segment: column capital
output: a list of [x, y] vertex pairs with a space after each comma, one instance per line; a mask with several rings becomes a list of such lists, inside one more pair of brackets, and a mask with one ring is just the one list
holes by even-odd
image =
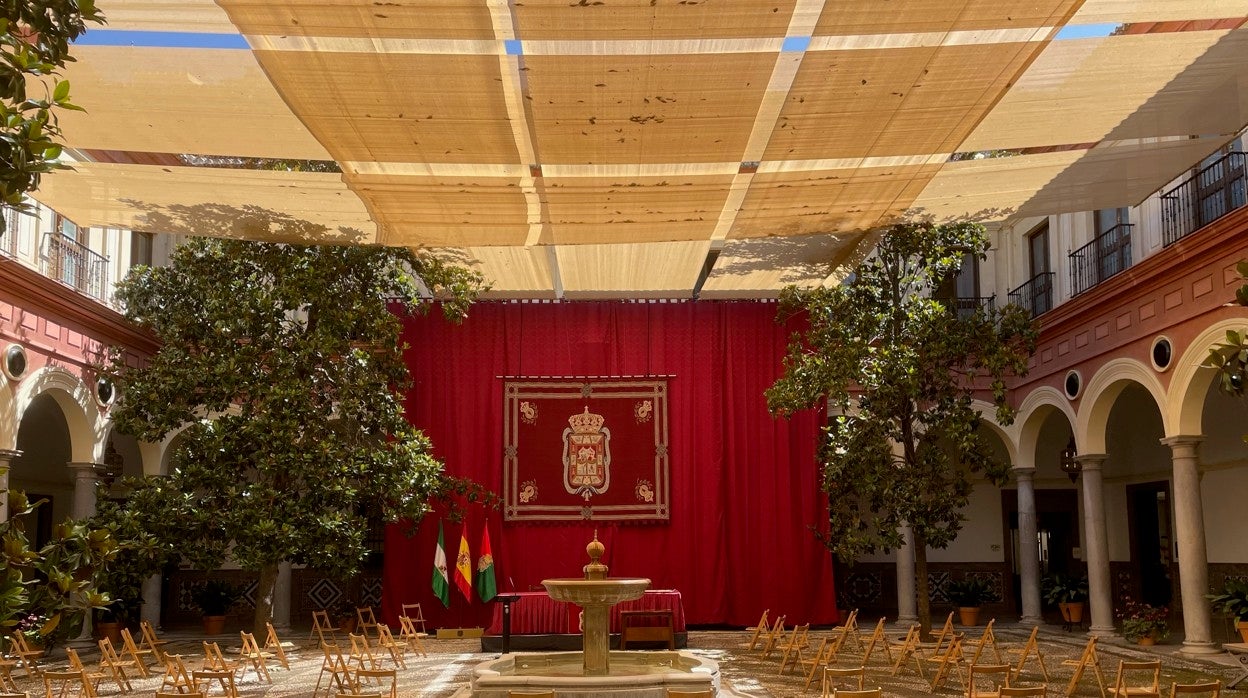
[[1100, 471], [1104, 463], [1107, 458], [1107, 454], [1081, 454], [1076, 456], [1076, 460], [1079, 464], [1083, 472], [1094, 471]]
[[65, 465], [70, 469], [75, 479], [82, 479], [99, 480], [99, 475], [98, 469], [103, 468], [102, 464], [90, 462], [70, 462]]
[[1160, 443], [1169, 447], [1175, 452], [1185, 449], [1190, 449], [1194, 455], [1195, 450], [1206, 438], [1201, 435], [1177, 435], [1159, 439]]
[[1036, 470], [1036, 466], [1028, 466], [1016, 465], [1011, 467], [1011, 471], [1017, 481], [1029, 481], [1033, 480]]
[[0, 466], [6, 465], [11, 461], [21, 456], [23, 451], [18, 450], [0, 449]]

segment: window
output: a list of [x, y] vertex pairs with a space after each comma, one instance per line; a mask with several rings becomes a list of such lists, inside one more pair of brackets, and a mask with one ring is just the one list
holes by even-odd
[[152, 266], [153, 254], [154, 235], [151, 233], [146, 233], [134, 231], [131, 234], [130, 267], [141, 265]]
[[1031, 277], [1035, 277], [1039, 275], [1050, 271], [1049, 252], [1049, 228], [1047, 220], [1028, 235], [1029, 255], [1029, 266]]

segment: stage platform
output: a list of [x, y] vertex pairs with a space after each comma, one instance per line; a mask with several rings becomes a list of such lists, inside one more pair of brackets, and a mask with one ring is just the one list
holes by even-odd
[[[512, 634], [510, 641], [510, 648], [512, 652], [545, 651], [580, 651], [582, 647], [582, 636], [578, 634]], [[481, 652], [501, 653], [503, 638], [499, 635], [483, 635], [481, 639]], [[631, 641], [628, 650], [662, 649], [667, 650], [666, 641], [643, 642]], [[673, 634], [676, 649], [687, 648], [687, 633], [682, 631]], [[611, 649], [619, 649], [620, 633], [612, 633], [610, 637]]]

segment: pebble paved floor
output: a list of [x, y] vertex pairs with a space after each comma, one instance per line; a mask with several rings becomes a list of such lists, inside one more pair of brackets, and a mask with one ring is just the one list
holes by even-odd
[[[805, 677], [793, 671], [780, 675], [778, 656], [763, 660], [757, 651], [746, 650], [749, 633], [729, 631], [691, 631], [688, 636], [688, 650], [719, 662], [724, 683], [739, 694], [753, 696], [818, 696], [818, 686], [804, 692]], [[498, 656], [481, 652], [478, 640], [428, 640], [429, 657], [407, 656], [407, 669], [399, 672], [400, 698], [449, 697], [465, 687], [472, 668], [479, 662]], [[1112, 682], [1119, 660], [1163, 659], [1162, 687], [1172, 682], [1190, 682], [1219, 678], [1225, 683], [1240, 674], [1224, 653], [1206, 661], [1196, 661], [1176, 655], [1180, 645], [1174, 640], [1146, 649], [1110, 639], [1101, 641], [1101, 661], [1107, 682]], [[289, 672], [270, 661], [271, 684], [261, 680], [249, 669], [238, 682], [240, 698], [311, 698], [320, 671], [321, 657], [303, 633], [293, 633], [284, 638], [291, 664]], [[1041, 646], [1050, 677], [1048, 695], [1063, 696], [1073, 668], [1062, 666], [1062, 660], [1077, 658], [1087, 638], [1082, 634], [1047, 626], [1040, 633]], [[867, 687], [881, 686], [888, 696], [957, 695], [965, 692], [956, 676], [934, 694], [910, 664], [894, 677], [878, 653], [867, 667]], [[188, 668], [197, 668], [202, 652], [200, 635], [167, 633], [171, 649], [188, 657]], [[1030, 629], [998, 626], [996, 634], [1000, 647], [1021, 647]], [[133, 696], [152, 695], [161, 682], [159, 673], [150, 678], [133, 681]], [[1031, 685], [1044, 682], [1033, 659], [1016, 685]], [[1093, 697], [1100, 694], [1095, 680], [1089, 672], [1075, 695]], [[18, 676], [19, 687], [34, 696], [44, 693], [39, 680]], [[238, 650], [237, 636], [217, 637], [227, 655]], [[117, 686], [105, 681], [100, 687], [100, 696], [121, 695]], [[63, 657], [46, 662], [52, 667], [65, 665]], [[823, 634], [813, 629], [810, 633], [816, 644]], [[94, 664], [99, 655], [84, 655], [84, 660]], [[1248, 691], [1233, 691], [1231, 695], [1248, 695]]]

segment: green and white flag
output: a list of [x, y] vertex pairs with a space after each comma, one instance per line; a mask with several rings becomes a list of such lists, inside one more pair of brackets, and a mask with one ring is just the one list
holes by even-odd
[[450, 597], [447, 561], [444, 546], [443, 525], [440, 519], [437, 547], [435, 552], [434, 565], [432, 580], [432, 586], [435, 596], [440, 599], [445, 608], [449, 608]]

